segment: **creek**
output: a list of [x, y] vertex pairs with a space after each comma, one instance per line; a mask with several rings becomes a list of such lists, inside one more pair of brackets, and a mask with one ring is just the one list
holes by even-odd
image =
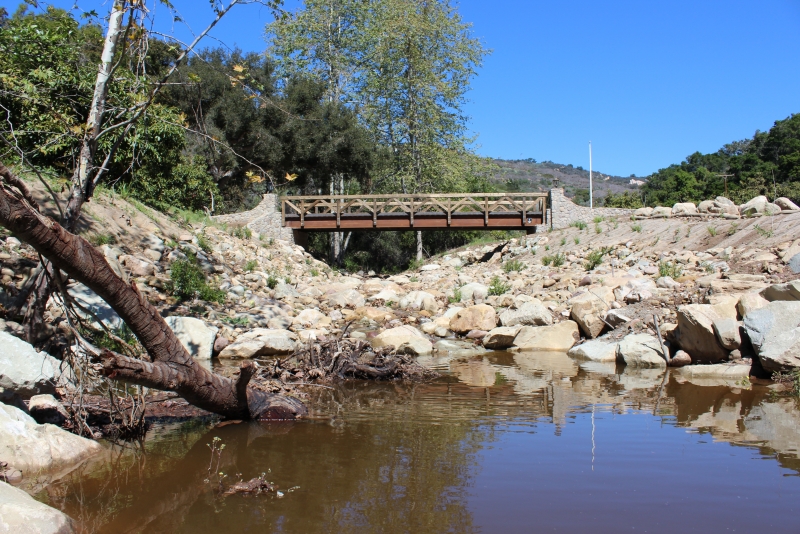
[[[675, 371], [637, 370], [573, 360], [563, 354], [494, 352], [459, 360], [436, 362], [449, 370], [442, 378], [423, 384], [350, 382], [331, 388], [309, 388], [312, 418], [292, 423], [245, 423], [216, 426], [207, 420], [155, 425], [144, 441], [115, 447], [106, 457], [88, 464], [37, 493], [37, 498], [68, 513], [84, 532], [118, 533], [381, 532], [656, 532], [800, 532], [800, 418], [797, 398], [776, 394], [770, 386], [713, 379], [687, 379]], [[223, 471], [228, 483], [265, 474], [284, 494], [220, 496], [215, 481]], [[225, 447], [217, 464], [213, 463], [209, 446], [217, 436]]]

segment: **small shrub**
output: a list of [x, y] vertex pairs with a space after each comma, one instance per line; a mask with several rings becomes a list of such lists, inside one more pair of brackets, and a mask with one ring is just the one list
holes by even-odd
[[595, 216], [593, 220], [594, 224], [598, 224], [604, 221], [606, 219], [602, 216]]
[[603, 247], [602, 249], [593, 251], [589, 253], [585, 267], [587, 271], [593, 270], [602, 263], [603, 257], [607, 254], [612, 250], [610, 247]]
[[602, 229], [600, 225], [598, 224], [596, 224], [595, 227], [596, 234], [600, 234], [602, 233]]
[[580, 238], [576, 236], [574, 239], [574, 243], [577, 245], [580, 244]]
[[411, 276], [409, 279], [410, 282], [416, 282], [418, 281], [418, 277], [416, 276]]
[[205, 235], [201, 234], [197, 236], [198, 245], [203, 251], [207, 253], [211, 253], [213, 249], [210, 242]]
[[89, 237], [89, 242], [93, 245], [97, 247], [104, 245], [116, 243], [116, 239], [114, 235], [108, 234], [96, 234]]
[[319, 276], [319, 270], [316, 268], [312, 268], [310, 271], [310, 275], [313, 277], [315, 277]]
[[250, 239], [252, 236], [252, 230], [247, 227], [243, 226], [241, 227], [236, 227], [231, 231], [231, 235], [240, 239]]
[[503, 269], [506, 273], [514, 271], [521, 271], [525, 268], [525, 264], [519, 260], [515, 260], [509, 261], [503, 264]]
[[566, 245], [566, 238], [562, 238], [560, 243], [562, 247], [563, 246]]
[[457, 303], [461, 302], [462, 297], [462, 293], [461, 288], [455, 288], [452, 296], [448, 297], [448, 302], [451, 303]]
[[563, 265], [565, 263], [566, 257], [563, 253], [559, 253], [554, 256], [552, 264], [555, 267], [559, 267]]
[[707, 229], [709, 235], [713, 237], [717, 235], [717, 229], [713, 226], [708, 226]]
[[269, 289], [273, 289], [277, 286], [278, 282], [277, 278], [271, 274], [270, 274], [267, 279], [267, 285]]
[[491, 283], [488, 291], [489, 295], [498, 296], [503, 294], [510, 290], [511, 288], [510, 284], [504, 283], [498, 276], [494, 276], [491, 281]]
[[757, 223], [754, 227], [754, 228], [757, 232], [757, 233], [763, 237], [769, 238], [773, 236], [773, 232], [772, 230], [768, 230], [761, 228]]
[[205, 275], [201, 268], [196, 263], [195, 258], [191, 257], [185, 260], [178, 260], [171, 265], [170, 284], [170, 291], [177, 297], [182, 300], [197, 298], [203, 300], [222, 303], [225, 298], [225, 292], [221, 290], [211, 287], [206, 280]]
[[249, 318], [246, 316], [241, 316], [239, 317], [226, 317], [222, 318], [222, 321], [235, 326], [247, 326], [249, 323]]
[[680, 265], [675, 262], [667, 262], [661, 261], [658, 266], [659, 270], [659, 277], [670, 277], [674, 279], [678, 278], [683, 274], [683, 269]]
[[636, 232], [639, 233], [643, 232], [642, 231], [642, 225], [640, 224], [633, 224], [635, 225], [631, 225], [631, 229]]
[[258, 266], [258, 262], [255, 260], [250, 260], [245, 264], [244, 268], [244, 272], [251, 272], [255, 270]]
[[727, 234], [728, 236], [732, 236], [737, 232], [738, 228], [738, 223], [732, 223], [728, 230], [727, 229]]
[[572, 227], [578, 228], [580, 230], [584, 230], [587, 228], [587, 224], [585, 222], [581, 221], [574, 221], [569, 225]]
[[407, 271], [408, 270], [418, 270], [423, 264], [424, 263], [420, 260], [412, 259], [409, 263]]
[[[550, 250], [550, 246], [548, 245], [546, 245], [545, 248], [546, 251], [549, 251]], [[564, 242], [565, 244], [565, 239]]]

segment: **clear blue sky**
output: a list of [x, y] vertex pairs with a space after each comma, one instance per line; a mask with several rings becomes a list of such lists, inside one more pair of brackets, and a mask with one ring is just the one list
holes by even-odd
[[[728, 142], [752, 136], [756, 129], [767, 130], [774, 122], [800, 110], [800, 0], [673, 0], [658, 2], [647, 0], [599, 1], [464, 0], [458, 5], [465, 21], [474, 23], [474, 33], [493, 51], [474, 81], [467, 110], [471, 129], [478, 134], [479, 154], [511, 159], [532, 157], [588, 167], [588, 141], [593, 141], [595, 169], [605, 173], [643, 176], [684, 158], [694, 151], [711, 152]], [[256, 51], [264, 50], [263, 27], [270, 19], [269, 10], [257, 4], [235, 8], [212, 35], [228, 45]], [[194, 31], [200, 31], [212, 17], [206, 0], [172, 0]], [[111, 0], [76, 0], [82, 9], [107, 14]], [[53, 5], [70, 8], [75, 0], [52, 0]], [[18, 1], [0, 0], [0, 5], [13, 11]], [[176, 26], [179, 35], [187, 36], [185, 28]]]

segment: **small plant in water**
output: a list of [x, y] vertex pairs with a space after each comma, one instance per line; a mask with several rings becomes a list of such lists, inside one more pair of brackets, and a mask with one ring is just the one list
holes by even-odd
[[510, 284], [504, 283], [498, 276], [494, 276], [491, 281], [488, 293], [491, 295], [498, 296], [503, 294], [510, 290], [511, 288]]

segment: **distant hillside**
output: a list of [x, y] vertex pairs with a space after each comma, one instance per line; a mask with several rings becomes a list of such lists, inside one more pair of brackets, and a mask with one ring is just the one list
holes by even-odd
[[[588, 206], [589, 195], [588, 191], [589, 171], [579, 166], [559, 164], [549, 161], [537, 162], [533, 159], [515, 160], [507, 160], [495, 159], [494, 162], [499, 168], [492, 179], [503, 191], [514, 192], [545, 191], [553, 187], [555, 178], [559, 180], [558, 185], [564, 188], [567, 196], [577, 203]], [[602, 197], [611, 192], [615, 194], [637, 190], [639, 186], [630, 184], [631, 179], [642, 180], [633, 176], [627, 178], [608, 174], [597, 171], [593, 171], [594, 200], [597, 205], [602, 205]]]

